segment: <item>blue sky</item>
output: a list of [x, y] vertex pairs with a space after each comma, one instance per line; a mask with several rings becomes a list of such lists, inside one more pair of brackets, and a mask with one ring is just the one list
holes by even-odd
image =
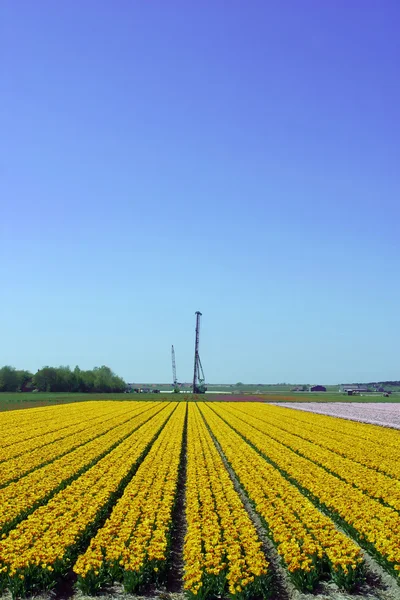
[[0, 254], [1, 258], [0, 363], [34, 370], [44, 365], [79, 364], [83, 369], [106, 363], [129, 381], [171, 381], [170, 346], [175, 346], [179, 380], [191, 380], [196, 309], [203, 312], [200, 354], [208, 382], [289, 382], [330, 383], [400, 378], [398, 355], [400, 286], [399, 276], [400, 120], [399, 40], [400, 4], [396, 1], [355, 0], [326, 3], [318, 0], [222, 1], [187, 2], [182, 0], [56, 2], [4, 1], [0, 7], [1, 36]]

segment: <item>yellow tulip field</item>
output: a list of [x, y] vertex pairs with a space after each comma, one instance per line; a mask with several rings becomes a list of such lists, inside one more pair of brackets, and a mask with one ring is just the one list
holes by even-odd
[[0, 593], [19, 598], [47, 591], [68, 577], [83, 594], [96, 595], [115, 583], [123, 587], [125, 592], [146, 594], [169, 581], [175, 564], [179, 562], [178, 584], [187, 598], [203, 600], [214, 598], [278, 598], [275, 586], [277, 560], [291, 586], [302, 592], [317, 592], [321, 582], [330, 581], [338, 590], [357, 591], [365, 577], [367, 555], [400, 584], [400, 431], [261, 403], [228, 402], [166, 401], [155, 402], [139, 401], [93, 401], [0, 413]]

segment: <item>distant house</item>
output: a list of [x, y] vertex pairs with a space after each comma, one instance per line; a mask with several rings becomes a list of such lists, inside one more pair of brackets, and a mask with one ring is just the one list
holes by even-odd
[[22, 392], [32, 392], [34, 388], [34, 386], [32, 382], [32, 380], [30, 380], [25, 382], [21, 385], [20, 390]]
[[320, 385], [316, 385], [311, 387], [310, 388], [310, 392], [325, 392], [327, 391], [325, 386]]
[[347, 384], [343, 385], [342, 386], [342, 391], [349, 394], [350, 396], [349, 392], [354, 393], [354, 392], [359, 393], [363, 393], [371, 391], [367, 386], [356, 385], [352, 384], [346, 385]]

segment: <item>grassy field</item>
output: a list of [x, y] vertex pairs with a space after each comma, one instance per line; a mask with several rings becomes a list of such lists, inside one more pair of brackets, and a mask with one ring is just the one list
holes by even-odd
[[[190, 399], [190, 395], [183, 393], [178, 396], [171, 394], [156, 394], [152, 393], [146, 394], [125, 393], [117, 394], [91, 394], [69, 393], [0, 393], [0, 411], [12, 410], [42, 406], [97, 400], [154, 401], [165, 399], [169, 401], [173, 399]], [[360, 396], [348, 396], [341, 393], [312, 393], [302, 392], [298, 393], [277, 392], [258, 395], [236, 394], [232, 396], [209, 393], [204, 397], [209, 401], [218, 401], [243, 400], [273, 402], [364, 402], [400, 403], [400, 393], [393, 393], [387, 398], [380, 394], [367, 394]]]

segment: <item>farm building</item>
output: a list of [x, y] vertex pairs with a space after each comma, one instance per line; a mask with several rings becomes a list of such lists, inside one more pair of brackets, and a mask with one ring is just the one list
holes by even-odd
[[326, 387], [321, 385], [314, 385], [316, 386], [311, 386], [309, 391], [312, 392], [326, 392]]
[[355, 393], [353, 392], [363, 393], [371, 391], [367, 386], [366, 386], [350, 384], [348, 385], [343, 385], [341, 386], [341, 390], [348, 393], [350, 392]]

